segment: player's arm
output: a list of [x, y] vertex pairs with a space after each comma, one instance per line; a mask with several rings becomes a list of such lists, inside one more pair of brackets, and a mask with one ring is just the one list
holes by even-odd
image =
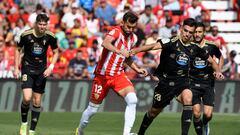
[[133, 55], [134, 55], [140, 52], [144, 52], [152, 50], [155, 50], [162, 49], [162, 46], [160, 42], [155, 42], [157, 43], [151, 43], [153, 44], [146, 45], [136, 48], [133, 49], [129, 52]]
[[127, 57], [125, 61], [126, 63], [129, 67], [130, 67], [136, 72], [140, 74], [143, 74], [145, 76], [149, 75], [148, 74], [147, 70], [142, 68], [138, 67], [136, 63], [135, 64], [131, 57], [128, 58]]
[[21, 59], [21, 54], [24, 42], [24, 38], [21, 34], [20, 38], [19, 42], [18, 42], [16, 47], [15, 48], [14, 59], [15, 57], [14, 63], [15, 61], [14, 66], [14, 76], [16, 79], [19, 78], [19, 72], [20, 74], [19, 67]]
[[215, 72], [214, 75], [216, 78], [216, 79], [220, 80], [224, 79], [224, 77], [222, 73], [221, 74], [221, 70], [219, 66], [213, 58], [209, 55], [208, 59], [207, 59], [210, 64], [211, 62], [212, 68], [213, 68]]
[[113, 45], [112, 46], [112, 42], [115, 40], [114, 36], [108, 35], [107, 35], [103, 41], [102, 46], [110, 51], [114, 52], [118, 54], [120, 54], [126, 57], [129, 57], [129, 53], [126, 49], [122, 50], [119, 49]]

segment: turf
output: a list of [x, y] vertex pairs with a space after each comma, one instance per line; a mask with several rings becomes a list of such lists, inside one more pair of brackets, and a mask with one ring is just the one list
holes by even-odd
[[[37, 129], [37, 135], [74, 135], [74, 129], [78, 126], [79, 120], [81, 113], [48, 113], [44, 112], [41, 116]], [[123, 119], [124, 116], [123, 113], [108, 113], [98, 113], [92, 118], [91, 122], [87, 128], [86, 127], [85, 135], [122, 135]], [[156, 118], [151, 126], [145, 135], [180, 135], [180, 113], [162, 113]], [[211, 135], [240, 135], [240, 114], [215, 114], [213, 119], [211, 123]], [[20, 117], [19, 113], [13, 112], [9, 113], [0, 113], [0, 135], [19, 135]], [[133, 128], [133, 132], [137, 132], [142, 120], [144, 113], [137, 113], [136, 121]], [[192, 124], [190, 130], [189, 135], [195, 135]]]

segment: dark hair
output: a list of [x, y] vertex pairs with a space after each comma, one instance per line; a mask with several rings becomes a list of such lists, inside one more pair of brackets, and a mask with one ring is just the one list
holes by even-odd
[[198, 27], [202, 27], [205, 32], [205, 26], [203, 22], [197, 22], [196, 25], [196, 29]]
[[151, 5], [147, 5], [146, 4], [145, 9], [150, 8], [148, 9], [152, 9], [152, 6]]
[[132, 24], [137, 22], [138, 20], [138, 15], [134, 12], [132, 11], [128, 11], [128, 12], [124, 14], [123, 19], [124, 22], [127, 22], [132, 23]]
[[48, 22], [49, 21], [49, 17], [45, 14], [43, 13], [39, 13], [41, 14], [38, 14], [36, 18], [36, 22]]
[[191, 27], [195, 27], [196, 26], [196, 22], [195, 19], [191, 18], [188, 18], [184, 20], [183, 25], [183, 26], [186, 25]]

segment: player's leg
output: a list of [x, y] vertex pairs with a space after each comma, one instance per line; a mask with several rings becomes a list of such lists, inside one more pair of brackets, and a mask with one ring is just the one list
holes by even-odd
[[204, 132], [204, 135], [209, 135], [210, 130], [209, 126], [209, 122], [212, 118], [213, 109], [214, 105], [214, 100], [215, 96], [214, 87], [212, 87], [208, 89], [207, 88], [205, 94], [203, 96], [204, 111], [202, 119]]
[[125, 111], [124, 120], [124, 124], [123, 135], [129, 135], [131, 131], [131, 129], [133, 126], [135, 119], [136, 115], [136, 111], [137, 97], [135, 92], [133, 86], [126, 86], [128, 87], [122, 89], [117, 93], [121, 96], [125, 98], [124, 99], [127, 105]]
[[156, 118], [158, 115], [162, 110], [162, 108], [156, 108], [152, 107], [147, 111], [149, 112], [146, 112], [142, 121], [140, 128], [138, 132], [138, 135], [144, 135], [147, 129], [151, 124], [155, 117]]
[[40, 114], [42, 110], [41, 105], [42, 93], [40, 93], [34, 92], [33, 95], [32, 103], [31, 118], [31, 124], [29, 132], [29, 134], [34, 134], [36, 127], [40, 117]]
[[184, 89], [180, 95], [179, 95], [183, 105], [183, 109], [182, 113], [181, 122], [182, 135], [187, 135], [191, 124], [192, 116], [192, 94], [191, 90], [187, 89]]
[[202, 120], [204, 129], [204, 135], [209, 135], [210, 131], [209, 124], [209, 122], [212, 118], [213, 106], [204, 105], [204, 111]]
[[202, 129], [203, 127], [203, 126], [201, 118], [201, 111], [202, 97], [204, 93], [205, 89], [204, 91], [204, 88], [200, 87], [196, 87], [196, 85], [193, 85], [191, 89], [192, 91], [193, 96], [192, 100], [193, 110], [193, 121], [195, 130], [197, 134], [198, 135], [202, 135], [203, 133]]
[[76, 130], [76, 135], [83, 135], [83, 131], [87, 126], [89, 122], [91, 117], [98, 112], [98, 111], [103, 100], [107, 94], [108, 92], [108, 83], [107, 79], [104, 79], [104, 78], [100, 76], [96, 76], [93, 81], [92, 86], [92, 91], [89, 104], [87, 108], [84, 111], [80, 120], [80, 122], [79, 126]]
[[201, 118], [201, 104], [194, 104], [193, 107], [193, 116], [194, 114], [193, 119], [194, 127], [197, 134], [198, 135], [202, 135], [203, 134], [202, 129], [203, 126]]
[[41, 105], [42, 97], [45, 91], [46, 82], [46, 78], [42, 75], [44, 74], [39, 74], [41, 75], [37, 75], [33, 76], [34, 81], [33, 90], [32, 106], [31, 115], [31, 124], [29, 132], [29, 134], [34, 135], [36, 127], [40, 117], [40, 112], [41, 114], [42, 109]]
[[124, 74], [122, 74], [118, 76], [113, 78], [113, 83], [112, 81], [111, 86], [115, 92], [116, 92], [122, 97], [123, 97], [127, 105], [125, 111], [124, 120], [124, 124], [123, 135], [129, 135], [135, 121], [136, 114], [136, 110], [137, 98], [133, 85], [126, 75]]
[[23, 97], [21, 105], [21, 119], [22, 123], [20, 129], [20, 135], [27, 135], [27, 128], [28, 122], [27, 117], [28, 119], [28, 114], [30, 106], [30, 103], [32, 99], [32, 91], [33, 81], [31, 77], [23, 72], [22, 79], [22, 91]]
[[138, 132], [138, 135], [144, 135], [146, 131], [151, 124], [152, 122], [158, 115], [163, 109], [163, 108], [169, 104], [170, 104], [170, 102], [174, 97], [175, 95], [173, 87], [169, 87], [169, 83], [167, 83], [164, 81], [160, 80], [157, 86], [154, 91], [152, 107], [146, 112], [142, 121], [140, 128]]

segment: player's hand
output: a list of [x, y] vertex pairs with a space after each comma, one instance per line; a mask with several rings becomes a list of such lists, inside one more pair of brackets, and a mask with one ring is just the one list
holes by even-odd
[[13, 74], [15, 79], [19, 79], [20, 75], [20, 73], [19, 69], [15, 69]]
[[148, 75], [148, 71], [146, 69], [140, 68], [138, 72], [138, 73], [143, 75], [146, 76]]
[[134, 56], [136, 53], [135, 49], [131, 49], [129, 52], [130, 57], [131, 56]]
[[129, 53], [129, 51], [125, 49], [122, 49], [117, 52], [117, 53], [127, 58], [130, 56]]
[[225, 78], [223, 74], [220, 72], [214, 72], [213, 74], [217, 80], [223, 80]]
[[44, 72], [43, 74], [45, 78], [46, 77], [47, 77], [51, 75], [52, 71], [53, 70], [48, 67]]

